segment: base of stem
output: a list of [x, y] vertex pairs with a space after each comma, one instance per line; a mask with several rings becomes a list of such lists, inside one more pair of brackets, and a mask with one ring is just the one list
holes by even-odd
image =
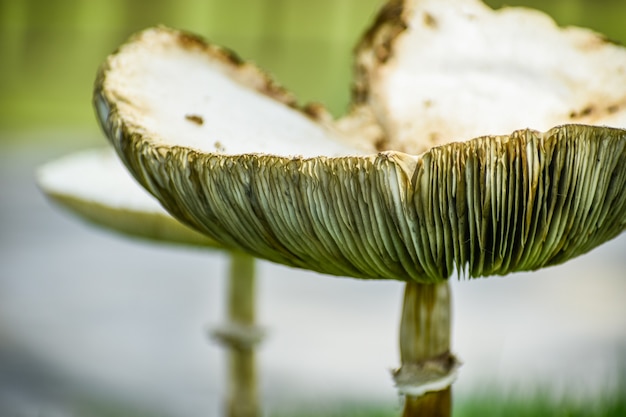
[[409, 395], [405, 397], [405, 402], [402, 417], [449, 417], [451, 414], [452, 399], [451, 388], [449, 387], [443, 391], [430, 392], [417, 397]]

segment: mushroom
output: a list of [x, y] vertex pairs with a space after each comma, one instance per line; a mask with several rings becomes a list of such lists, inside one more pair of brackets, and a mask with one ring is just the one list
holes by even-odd
[[232, 251], [215, 241], [182, 224], [170, 216], [153, 197], [137, 184], [120, 162], [112, 149], [102, 149], [81, 151], [46, 164], [38, 170], [37, 179], [40, 188], [51, 200], [75, 214], [105, 229], [116, 231], [130, 237], [161, 243], [224, 250], [230, 254], [230, 266], [227, 299], [227, 322], [213, 329], [212, 336], [227, 348], [229, 359], [229, 388], [225, 405], [230, 416], [259, 415], [259, 404], [254, 347], [264, 338], [264, 330], [255, 324], [255, 275], [254, 258], [241, 252]]
[[510, 8], [493, 11], [476, 0], [390, 0], [357, 49], [353, 107], [347, 116], [335, 122], [321, 106], [300, 107], [292, 95], [253, 65], [195, 35], [163, 27], [151, 28], [134, 36], [107, 59], [98, 73], [93, 100], [101, 126], [130, 172], [175, 218], [222, 244], [263, 259], [327, 274], [365, 279], [393, 279], [407, 282], [400, 329], [401, 368], [394, 372], [397, 386], [406, 395], [405, 415], [449, 415], [451, 386], [459, 363], [450, 352], [450, 296], [447, 281], [454, 271], [465, 277], [501, 275], [553, 266], [585, 253], [621, 233], [626, 225], [626, 74], [626, 50], [589, 31], [575, 28], [559, 29], [550, 18], [533, 10]]
[[169, 215], [151, 195], [136, 183], [123, 166], [113, 150], [109, 148], [77, 152], [46, 164], [38, 169], [37, 181], [40, 188], [53, 202], [86, 220], [107, 230], [113, 230], [128, 236], [157, 242], [216, 248], [223, 248], [219, 243], [180, 223]]

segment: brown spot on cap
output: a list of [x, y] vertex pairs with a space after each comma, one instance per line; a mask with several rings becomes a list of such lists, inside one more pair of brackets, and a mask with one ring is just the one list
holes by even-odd
[[427, 12], [424, 12], [424, 17], [423, 15], [425, 25], [433, 29], [435, 29], [438, 25], [438, 23], [435, 17], [431, 14]]
[[313, 103], [307, 103], [302, 109], [303, 112], [313, 120], [328, 121], [332, 119], [325, 108], [321, 103], [311, 102]]
[[194, 114], [187, 114], [186, 116], [185, 114], [185, 119], [187, 119], [189, 121], [198, 125], [203, 125], [204, 121], [202, 117], [198, 115]]
[[225, 151], [225, 148], [221, 142], [217, 141], [214, 144], [216, 151], [221, 152]]
[[581, 110], [579, 111], [571, 111], [569, 115], [570, 119], [573, 119], [585, 117], [591, 115], [594, 111], [595, 110], [594, 106], [590, 105], [588, 105]]
[[229, 49], [208, 43], [204, 38], [193, 33], [182, 31], [176, 31], [176, 38], [180, 46], [185, 49], [197, 49], [207, 51], [212, 55], [218, 57], [225, 62], [236, 67], [242, 66], [244, 62], [235, 52]]
[[177, 39], [179, 44], [185, 49], [192, 49], [194, 48], [205, 49], [206, 45], [203, 39], [199, 36], [195, 34], [187, 32], [182, 31], [177, 34]]
[[375, 140], [374, 145], [375, 148], [378, 152], [382, 152], [388, 150], [389, 142], [388, 138], [385, 136], [380, 136], [379, 138]]

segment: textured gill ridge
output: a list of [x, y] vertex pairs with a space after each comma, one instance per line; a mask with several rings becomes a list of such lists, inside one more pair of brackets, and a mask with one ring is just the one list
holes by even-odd
[[144, 142], [143, 149], [137, 149], [135, 155], [149, 155], [131, 162], [132, 169], [146, 176], [140, 179], [164, 204], [173, 215], [228, 246], [241, 249], [264, 259], [335, 275], [369, 278], [408, 279], [423, 280], [425, 276], [413, 243], [406, 244], [412, 238], [406, 217], [413, 217], [407, 194], [411, 194], [410, 173], [405, 172], [393, 154], [382, 154], [364, 158], [327, 158], [293, 159], [260, 155], [223, 156], [202, 154], [183, 148], [173, 148], [154, 153], [149, 151], [150, 144]]
[[424, 156], [424, 169], [417, 172], [416, 180], [419, 190], [415, 196], [416, 211], [428, 233], [422, 241], [430, 244], [430, 251], [424, 251], [427, 257], [425, 267], [429, 276], [437, 276], [437, 271], [428, 268], [446, 266], [441, 275], [448, 273], [452, 265], [471, 276], [503, 275], [514, 271], [531, 270], [563, 262], [586, 252], [621, 233], [625, 229], [626, 215], [626, 155], [625, 150], [626, 134], [623, 130], [569, 125], [541, 133], [526, 130], [516, 132], [507, 137], [486, 137], [433, 149]]

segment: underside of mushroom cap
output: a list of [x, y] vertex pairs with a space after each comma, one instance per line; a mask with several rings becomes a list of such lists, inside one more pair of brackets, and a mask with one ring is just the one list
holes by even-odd
[[251, 83], [249, 78], [242, 80], [238, 72], [251, 65], [221, 59], [213, 47], [194, 38], [193, 45], [180, 41], [181, 32], [158, 27], [138, 35], [105, 62], [96, 83], [95, 106], [103, 127], [131, 172], [176, 218], [226, 245], [275, 262], [341, 276], [437, 282], [448, 278], [455, 268], [473, 277], [536, 269], [568, 260], [620, 234], [626, 226], [626, 130], [578, 125], [559, 126], [544, 133], [524, 129], [505, 136], [489, 136], [438, 147], [418, 156], [393, 151], [365, 155], [368, 146], [356, 147], [321, 119], [304, 114], [292, 104], [270, 95], [262, 86], [266, 76], [257, 70], [245, 69], [260, 78]]
[[589, 30], [571, 27], [559, 28], [550, 17], [534, 10], [523, 8], [491, 9], [478, 0], [399, 0], [389, 2], [381, 11], [378, 18], [357, 49], [355, 68], [356, 75], [353, 87], [355, 115], [370, 112], [372, 118], [382, 127], [376, 149], [420, 153], [436, 145], [487, 135], [500, 135], [524, 128], [544, 131], [556, 126], [569, 123], [626, 127], [626, 49]]
[[47, 196], [59, 205], [93, 224], [137, 238], [165, 243], [212, 247], [217, 248], [222, 246], [217, 242], [189, 227], [182, 224], [166, 212], [155, 198], [148, 193], [135, 181], [122, 164], [111, 148], [77, 152], [46, 164], [37, 171], [37, 184]]

